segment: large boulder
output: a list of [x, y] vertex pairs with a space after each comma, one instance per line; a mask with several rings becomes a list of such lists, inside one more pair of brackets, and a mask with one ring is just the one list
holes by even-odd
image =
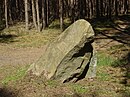
[[[63, 82], [73, 81], [77, 81], [80, 79], [84, 78], [89, 70], [89, 68], [95, 66], [95, 61], [92, 60], [96, 58], [92, 56], [95, 54], [93, 53], [94, 51], [92, 43], [94, 38], [94, 32], [90, 23], [85, 20], [82, 19], [77, 21], [71, 25], [57, 38], [51, 43], [48, 45], [45, 51], [45, 52], [41, 58], [33, 64], [31, 66], [29, 69], [30, 72], [38, 76], [41, 76], [42, 73], [47, 79], [52, 79], [59, 80]], [[89, 77], [92, 77], [93, 70], [92, 68], [88, 74]], [[91, 65], [93, 66], [90, 66]]]

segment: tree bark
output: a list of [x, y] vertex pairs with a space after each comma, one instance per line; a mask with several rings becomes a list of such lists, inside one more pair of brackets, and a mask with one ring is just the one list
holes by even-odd
[[[0, 10], [0, 23], [2, 20], [2, 14]], [[1, 11], [1, 7], [0, 9]]]
[[60, 23], [60, 28], [62, 32], [63, 30], [63, 5], [62, 0], [59, 0], [59, 11]]
[[99, 18], [100, 17], [99, 4], [99, 0], [96, 0], [96, 17]]
[[111, 4], [111, 0], [109, 0], [109, 4], [108, 11], [108, 19], [111, 19], [111, 10], [112, 12], [111, 7], [112, 7]]
[[71, 15], [71, 22], [73, 23], [75, 20], [74, 16], [75, 18], [75, 13], [74, 4], [74, 0], [70, 0], [71, 5], [70, 3], [71, 13], [70, 11]]
[[46, 8], [47, 12], [46, 17], [46, 24], [48, 27], [49, 23], [49, 0], [46, 0]]
[[42, 26], [43, 30], [44, 30], [46, 26], [45, 14], [45, 10], [44, 7], [45, 9], [45, 4], [44, 0], [42, 0]]
[[36, 0], [36, 6], [37, 18], [38, 30], [40, 33], [40, 20], [39, 11], [39, 7], [38, 0]]
[[115, 0], [115, 15], [118, 16], [118, 0]]
[[13, 24], [12, 13], [11, 6], [12, 8], [11, 0], [7, 6], [9, 6], [8, 8], [9, 10], [9, 14], [8, 12], [9, 18], [9, 23]]
[[32, 13], [33, 19], [33, 23], [36, 29], [37, 29], [36, 16], [35, 7], [34, 0], [31, 0], [32, 6]]
[[101, 9], [100, 13], [102, 17], [103, 15], [103, 0], [100, 0], [100, 11]]
[[127, 14], [128, 12], [128, 0], [125, 0], [124, 3], [124, 10], [123, 14]]
[[[1, 9], [0, 14], [0, 23], [2, 20], [2, 14], [3, 16], [2, 11], [2, 6], [0, 6], [0, 11]], [[0, 4], [2, 4], [1, 2]]]
[[16, 16], [18, 20], [19, 18], [19, 13], [20, 15], [19, 10], [19, 2], [20, 1], [16, 0]]
[[29, 24], [28, 11], [28, 0], [25, 0], [25, 20], [26, 28], [25, 26], [26, 30], [29, 30]]
[[5, 0], [5, 16], [6, 28], [10, 27], [8, 25], [8, 9], [7, 4], [7, 0]]
[[91, 18], [94, 14], [94, 4], [93, 0], [90, 0], [91, 5], [90, 3], [91, 7]]

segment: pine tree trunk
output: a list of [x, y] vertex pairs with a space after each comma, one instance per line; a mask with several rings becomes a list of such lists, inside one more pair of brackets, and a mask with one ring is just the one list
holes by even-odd
[[0, 23], [2, 20], [2, 6], [0, 6], [0, 11], [1, 9], [0, 14]]
[[99, 0], [96, 0], [96, 17], [99, 18], [100, 17], [99, 4]]
[[12, 14], [11, 10], [12, 4], [11, 6], [11, 2], [10, 0], [9, 7], [9, 23], [13, 24]]
[[16, 0], [16, 16], [18, 20], [19, 18], [19, 13], [20, 15], [19, 10], [19, 2], [20, 1]]
[[71, 13], [70, 11], [71, 17], [71, 22], [73, 23], [75, 20], [74, 16], [75, 18], [75, 16], [74, 4], [74, 0], [70, 0], [71, 5], [70, 3]]
[[33, 23], [36, 29], [37, 29], [36, 16], [35, 8], [34, 1], [35, 0], [31, 0], [32, 4], [32, 13], [33, 19]]
[[128, 12], [128, 0], [125, 0], [124, 3], [124, 10], [123, 14], [127, 14]]
[[118, 2], [119, 1], [115, 0], [115, 15], [118, 16]]
[[49, 2], [50, 1], [46, 0], [46, 26], [50, 25], [49, 24]]
[[45, 13], [45, 8], [44, 10], [45, 5], [43, 4], [45, 4], [44, 0], [42, 0], [42, 26], [43, 30], [44, 30], [46, 26]]
[[6, 28], [8, 28], [8, 9], [7, 4], [7, 0], [5, 0], [5, 16]]
[[36, 6], [37, 18], [38, 30], [40, 33], [40, 22], [39, 11], [39, 7], [38, 0], [36, 0]]
[[63, 7], [62, 3], [63, 5], [62, 0], [59, 0], [59, 11], [60, 23], [60, 28], [62, 32], [63, 30]]
[[[0, 10], [0, 23], [2, 20], [2, 14]], [[0, 9], [1, 11], [1, 7]]]
[[26, 30], [29, 30], [29, 24], [28, 11], [28, 0], [25, 0], [25, 20], [26, 28], [25, 26]]
[[100, 0], [100, 11], [101, 9], [100, 13], [102, 17], [103, 15], [103, 0]]
[[91, 18], [94, 14], [94, 5], [92, 0], [90, 0], [91, 5], [90, 3], [91, 7]]
[[108, 19], [111, 19], [111, 10], [112, 12], [111, 7], [112, 7], [111, 4], [111, 0], [109, 0], [109, 4], [108, 11]]

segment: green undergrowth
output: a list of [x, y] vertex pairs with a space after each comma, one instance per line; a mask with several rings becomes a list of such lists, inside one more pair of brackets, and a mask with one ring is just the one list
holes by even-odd
[[53, 80], [49, 80], [46, 82], [46, 86], [47, 85], [51, 87], [55, 87], [59, 85], [59, 83], [57, 81]]
[[88, 90], [86, 87], [80, 84], [73, 84], [71, 85], [70, 85], [73, 91], [78, 94], [82, 94], [87, 92]]
[[99, 52], [97, 55], [98, 63], [97, 61], [97, 66], [111, 66], [112, 64], [112, 63], [117, 59], [108, 54], [104, 52]]
[[16, 81], [21, 79], [21, 78], [25, 76], [28, 66], [20, 68], [17, 70], [16, 71], [16, 72], [12, 74], [8, 75], [2, 80], [2, 84], [5, 85], [6, 85], [10, 82], [16, 82]]
[[58, 25], [58, 21], [55, 21], [55, 22], [49, 25], [49, 27], [44, 30], [40, 31], [42, 32], [37, 32], [37, 30], [35, 29], [31, 29], [27, 31], [25, 28], [25, 27], [24, 23], [18, 23], [15, 25], [11, 26], [8, 28], [6, 28], [0, 31], [0, 43], [7, 44], [14, 47], [40, 47], [46, 44], [47, 42], [52, 41], [60, 34], [61, 34], [61, 33], [60, 29], [55, 27], [56, 26]]

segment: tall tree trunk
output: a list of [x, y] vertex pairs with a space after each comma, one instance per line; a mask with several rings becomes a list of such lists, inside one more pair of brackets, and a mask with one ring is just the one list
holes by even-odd
[[90, 3], [91, 7], [91, 18], [93, 14], [94, 16], [94, 7], [93, 0], [90, 0], [91, 5]]
[[79, 19], [80, 17], [79, 18], [80, 14], [80, 9], [79, 4], [80, 0], [74, 0], [74, 11], [75, 9], [74, 13], [75, 11], [74, 15], [75, 13], [74, 20], [74, 21]]
[[25, 6], [24, 7], [22, 3], [26, 0], [19, 0], [19, 17], [20, 21], [23, 21], [24, 19], [24, 14], [23, 10]]
[[88, 13], [87, 11], [87, 16], [89, 19], [91, 14], [90, 11], [90, 4], [89, 0], [88, 0], [87, 9]]
[[100, 17], [99, 4], [99, 0], [96, 0], [96, 17], [99, 18]]
[[58, 2], [60, 2], [58, 0], [54, 0], [52, 4], [53, 4], [54, 12], [54, 17], [56, 20], [59, 16], [59, 11], [58, 4], [59, 6]]
[[[2, 14], [0, 10], [0, 23], [2, 20]], [[1, 7], [0, 9], [1, 11]]]
[[62, 0], [59, 0], [59, 11], [60, 23], [60, 28], [62, 32], [63, 30], [63, 4]]
[[40, 21], [39, 10], [39, 6], [38, 1], [40, 0], [36, 0], [36, 6], [37, 18], [38, 30], [40, 33]]
[[125, 0], [124, 3], [124, 10], [123, 14], [127, 14], [128, 12], [128, 0]]
[[7, 0], [5, 0], [5, 18], [6, 24], [6, 28], [8, 28], [8, 9], [7, 4]]
[[[2, 14], [3, 16], [2, 11], [2, 6], [0, 6], [0, 11], [1, 9], [0, 14], [0, 23], [2, 20]], [[0, 4], [1, 4], [1, 3], [0, 2]]]
[[70, 1], [71, 13], [70, 11], [71, 15], [71, 22], [73, 23], [75, 20], [75, 13], [74, 4], [74, 0], [70, 0]]
[[65, 3], [64, 7], [65, 9], [65, 14], [67, 15], [65, 15], [68, 19], [69, 15], [69, 9], [70, 11], [69, 6], [69, 0], [65, 0], [65, 2], [63, 3]]
[[12, 8], [11, 0], [7, 1], [10, 3], [6, 6], [10, 6], [8, 7], [9, 9], [9, 14], [8, 12], [9, 16], [9, 23], [13, 24], [12, 13], [11, 7]]
[[45, 0], [45, 14], [46, 26], [50, 25], [49, 24], [49, 0]]
[[103, 0], [100, 0], [100, 13], [102, 17], [103, 15]]
[[18, 20], [20, 18], [18, 17], [19, 15], [19, 2], [20, 1], [16, 0], [16, 16]]
[[[85, 18], [86, 6], [86, 0], [80, 0], [79, 2], [78, 0], [79, 6], [79, 18], [83, 18], [81, 19]], [[89, 4], [88, 3], [88, 5], [89, 5]]]
[[115, 15], [118, 16], [118, 0], [115, 0]]
[[28, 11], [28, 0], [25, 0], [25, 18], [26, 30], [29, 30], [29, 24]]
[[109, 0], [109, 4], [108, 11], [108, 19], [111, 19], [111, 10], [112, 12], [111, 7], [112, 7], [111, 4], [111, 0]]
[[34, 0], [31, 0], [32, 6], [32, 13], [33, 19], [33, 23], [36, 29], [37, 29], [36, 16], [35, 7]]
[[45, 4], [44, 0], [42, 0], [42, 26], [43, 30], [44, 30], [46, 26], [45, 14], [45, 10], [44, 7], [45, 9]]

